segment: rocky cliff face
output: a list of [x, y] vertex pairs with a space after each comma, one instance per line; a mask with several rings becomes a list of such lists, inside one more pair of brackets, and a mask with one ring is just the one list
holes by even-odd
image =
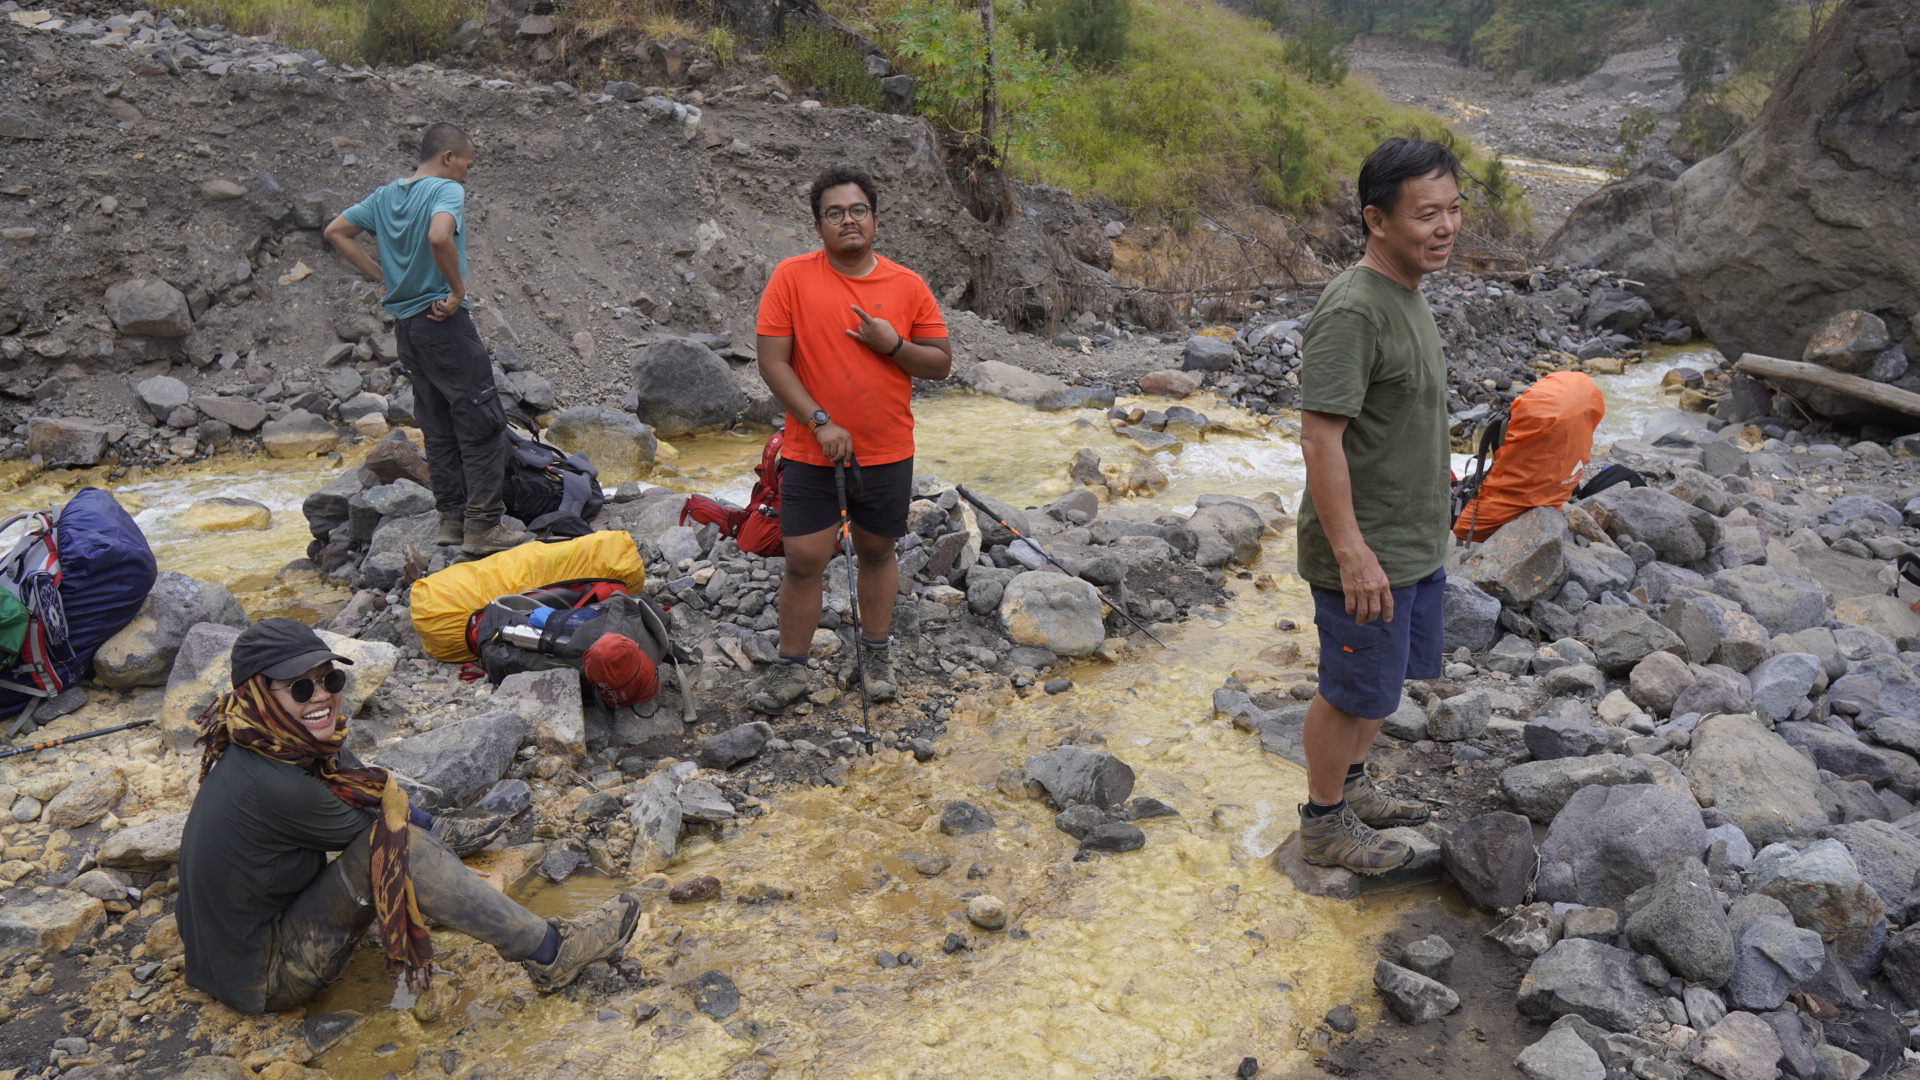
[[1920, 203], [1913, 194], [1920, 177], [1920, 0], [1846, 0], [1780, 84], [1754, 127], [1732, 146], [1671, 181], [1646, 173], [1603, 190], [1584, 203], [1544, 248], [1549, 259], [1609, 266], [1645, 283], [1645, 294], [1663, 313], [1687, 318], [1731, 356], [1747, 350], [1797, 359], [1816, 325], [1839, 309], [1879, 312], [1890, 326], [1906, 327], [1920, 301]]

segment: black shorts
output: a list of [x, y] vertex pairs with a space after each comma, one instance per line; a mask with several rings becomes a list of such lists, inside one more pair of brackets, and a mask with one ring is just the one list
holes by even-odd
[[[912, 490], [913, 458], [895, 462], [847, 469], [847, 507], [853, 524], [874, 535], [894, 539], [904, 536]], [[781, 533], [783, 537], [808, 536], [839, 525], [839, 508], [833, 467], [786, 460], [783, 465], [781, 488]]]

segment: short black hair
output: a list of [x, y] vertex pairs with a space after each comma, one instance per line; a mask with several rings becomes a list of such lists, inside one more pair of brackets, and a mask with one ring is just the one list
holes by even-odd
[[472, 141], [462, 129], [450, 123], [441, 122], [433, 124], [426, 128], [422, 135], [419, 161], [425, 162], [437, 159], [442, 154], [450, 150], [457, 151], [472, 145]]
[[1449, 147], [1431, 140], [1396, 138], [1387, 139], [1368, 155], [1361, 168], [1358, 184], [1358, 198], [1363, 221], [1365, 207], [1376, 206], [1390, 213], [1399, 203], [1407, 179], [1426, 177], [1438, 171], [1445, 171], [1459, 183], [1462, 167], [1459, 158]]
[[821, 198], [826, 190], [852, 183], [861, 189], [873, 211], [878, 212], [877, 189], [871, 177], [863, 170], [841, 166], [832, 168], [820, 174], [811, 185], [810, 202], [815, 220], [821, 220]]

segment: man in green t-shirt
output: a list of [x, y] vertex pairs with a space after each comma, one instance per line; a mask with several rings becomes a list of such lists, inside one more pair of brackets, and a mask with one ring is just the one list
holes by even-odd
[[1310, 800], [1300, 808], [1303, 854], [1308, 862], [1377, 875], [1407, 863], [1412, 847], [1375, 830], [1424, 822], [1430, 813], [1423, 804], [1391, 798], [1377, 788], [1365, 770], [1365, 759], [1384, 718], [1399, 707], [1404, 680], [1440, 676], [1445, 551], [1449, 534], [1449, 453], [1446, 368], [1435, 318], [1418, 288], [1423, 276], [1444, 269], [1460, 224], [1459, 162], [1453, 152], [1435, 143], [1394, 138], [1370, 153], [1359, 175], [1359, 201], [1369, 240], [1364, 258], [1328, 284], [1308, 324], [1302, 350], [1302, 445], [1309, 486], [1298, 516], [1298, 569], [1313, 591], [1320, 642], [1319, 687], [1304, 724]]

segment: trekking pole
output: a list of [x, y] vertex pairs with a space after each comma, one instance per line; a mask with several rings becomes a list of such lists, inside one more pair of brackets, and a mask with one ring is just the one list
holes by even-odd
[[865, 747], [869, 755], [873, 754], [874, 739], [871, 732], [870, 715], [870, 693], [866, 678], [863, 637], [860, 621], [857, 593], [857, 580], [850, 529], [844, 463], [836, 461], [834, 466], [836, 491], [840, 520], [840, 530], [847, 573], [848, 602], [853, 624], [856, 658], [856, 669], [859, 675], [862, 706], [862, 724], [858, 737]]
[[[1046, 551], [1033, 539], [1022, 534], [1018, 529], [996, 514], [977, 497], [962, 485], [956, 485], [957, 492], [980, 512], [985, 514], [1012, 533], [1018, 539], [1023, 540], [1049, 562], [1071, 577], [1079, 576]], [[1113, 611], [1156, 643], [1171, 651], [1171, 647], [1151, 632], [1148, 628], [1099, 590], [1096, 585], [1096, 594]]]
[[111, 727], [42, 742], [29, 746], [8, 749], [0, 752], [0, 758], [4, 758], [36, 752], [83, 740], [95, 738], [122, 731], [152, 724], [156, 720], [147, 719]]

